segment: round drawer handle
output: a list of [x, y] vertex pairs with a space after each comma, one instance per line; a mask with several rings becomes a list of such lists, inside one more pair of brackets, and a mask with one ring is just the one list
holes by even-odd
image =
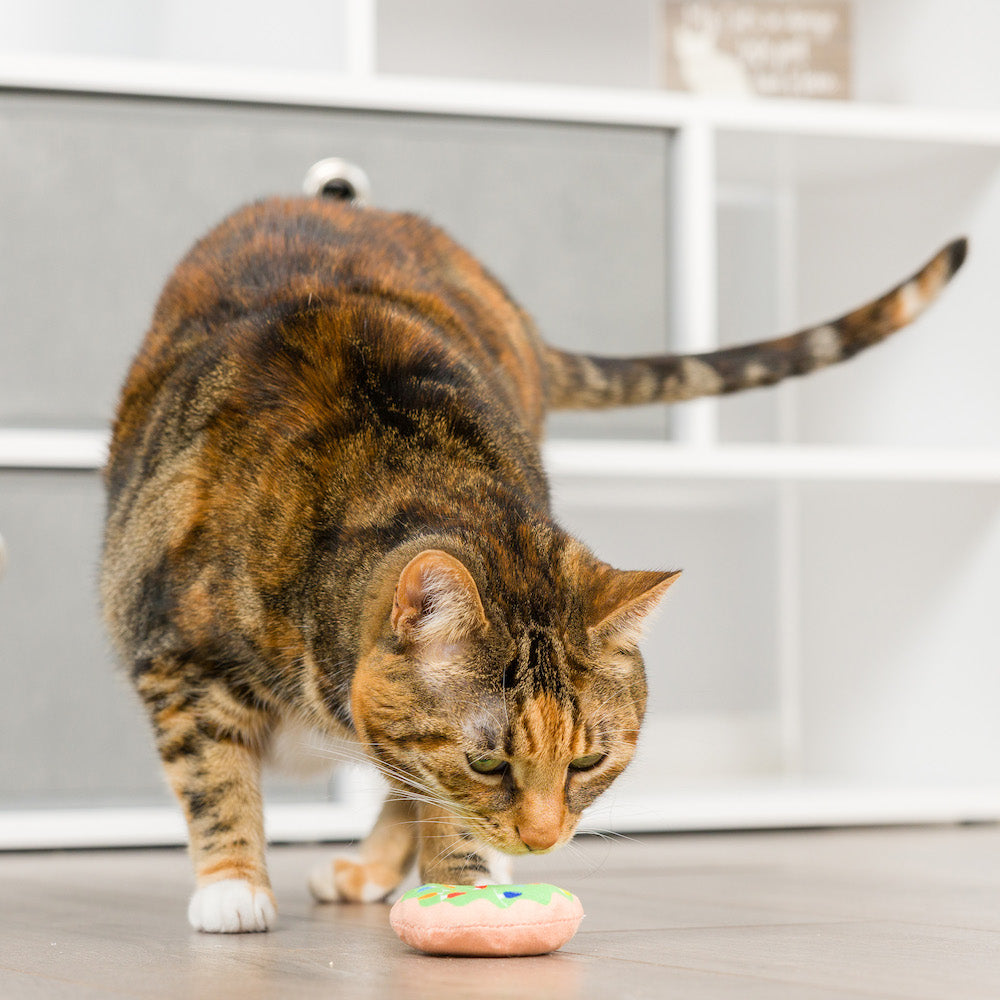
[[368, 204], [371, 192], [370, 182], [366, 174], [360, 167], [345, 160], [337, 158], [327, 158], [316, 162], [307, 171], [303, 184], [303, 190], [306, 195], [331, 197], [361, 206]]

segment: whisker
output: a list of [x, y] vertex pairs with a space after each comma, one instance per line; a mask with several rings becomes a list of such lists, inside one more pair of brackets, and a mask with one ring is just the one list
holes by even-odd
[[447, 860], [455, 854], [465, 845], [459, 840], [458, 842], [453, 842], [440, 851], [431, 861], [427, 863], [427, 867], [431, 867], [439, 862]]
[[614, 830], [607, 830], [589, 829], [581, 832], [582, 836], [595, 836], [608, 841], [619, 840], [641, 845], [648, 846], [645, 841], [639, 839]]
[[599, 859], [590, 859], [582, 849], [571, 841], [567, 846], [572, 849], [575, 857], [586, 867], [586, 871], [578, 877], [582, 880], [591, 878], [596, 874], [604, 867], [610, 855], [610, 847], [605, 853], [603, 857]]

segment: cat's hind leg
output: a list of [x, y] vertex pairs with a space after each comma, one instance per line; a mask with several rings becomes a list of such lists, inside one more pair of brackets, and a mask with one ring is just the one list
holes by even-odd
[[416, 804], [402, 793], [390, 790], [371, 833], [361, 842], [356, 857], [337, 856], [313, 869], [309, 877], [309, 887], [317, 901], [376, 902], [387, 897], [403, 881], [413, 864], [417, 848], [417, 825], [419, 818]]
[[182, 807], [189, 829], [189, 847], [197, 885], [189, 904], [188, 917], [192, 926], [199, 931], [225, 933], [268, 930], [276, 921], [276, 908], [267, 873], [260, 784], [261, 748], [270, 725], [266, 715], [221, 682], [195, 682], [183, 663], [149, 660], [137, 666], [133, 676], [153, 722], [157, 746], [168, 780]]

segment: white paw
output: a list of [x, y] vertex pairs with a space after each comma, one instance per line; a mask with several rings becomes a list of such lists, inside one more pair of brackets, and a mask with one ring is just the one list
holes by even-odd
[[265, 931], [276, 924], [277, 915], [273, 897], [268, 890], [254, 887], [247, 881], [240, 879], [226, 879], [197, 889], [191, 899], [188, 909], [188, 920], [195, 930], [212, 933], [232, 933]]
[[399, 883], [399, 874], [379, 863], [365, 863], [358, 859], [340, 856], [318, 865], [309, 873], [308, 884], [313, 896], [320, 902], [344, 901], [349, 902], [377, 902], [383, 900]]

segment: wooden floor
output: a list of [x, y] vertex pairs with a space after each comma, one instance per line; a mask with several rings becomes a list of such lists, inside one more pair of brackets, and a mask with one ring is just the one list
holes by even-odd
[[556, 955], [521, 959], [463, 959], [423, 957], [402, 945], [389, 929], [385, 905], [321, 906], [310, 902], [304, 874], [330, 847], [274, 848], [272, 870], [282, 918], [269, 935], [210, 936], [189, 931], [183, 915], [189, 890], [187, 857], [179, 850], [0, 854], [0, 998], [243, 998], [443, 1000], [472, 997], [482, 1000], [696, 998], [904, 998], [908, 1000], [996, 1000], [1000, 995], [1000, 826], [645, 837], [635, 841], [578, 840], [574, 850], [519, 866], [520, 880], [552, 880], [578, 893], [588, 914], [578, 935]]

